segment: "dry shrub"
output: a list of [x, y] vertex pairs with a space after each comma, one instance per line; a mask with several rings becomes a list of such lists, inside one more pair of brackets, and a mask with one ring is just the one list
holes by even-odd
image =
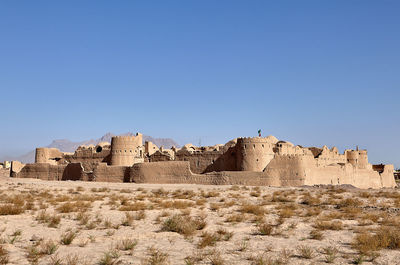
[[322, 249], [322, 253], [325, 254], [325, 262], [328, 263], [334, 263], [335, 260], [337, 256], [338, 250], [334, 247], [326, 247]]
[[90, 218], [90, 215], [86, 213], [79, 212], [76, 216], [75, 220], [79, 221], [79, 225], [86, 225], [88, 222]]
[[39, 259], [41, 258], [43, 254], [40, 251], [36, 246], [29, 246], [26, 251], [26, 257], [30, 264], [34, 264], [35, 265], [39, 263]]
[[162, 201], [159, 205], [160, 208], [181, 209], [185, 209], [189, 207], [193, 207], [194, 205], [194, 203], [190, 201], [174, 200], [172, 201]]
[[274, 202], [294, 202], [294, 198], [291, 196], [289, 195], [293, 195], [297, 192], [294, 190], [284, 191], [280, 190], [282, 191], [275, 191], [272, 195], [271, 201]]
[[40, 223], [45, 223], [49, 221], [51, 217], [50, 214], [47, 213], [46, 210], [43, 210], [39, 212], [35, 219], [37, 221]]
[[311, 208], [307, 208], [304, 214], [301, 215], [303, 216], [309, 217], [313, 216], [317, 216], [323, 211], [318, 207], [309, 207]]
[[7, 249], [2, 245], [0, 245], [0, 264], [8, 264], [9, 260], [9, 253]]
[[309, 237], [310, 239], [321, 240], [323, 239], [323, 234], [320, 230], [314, 229], [310, 232], [310, 236]]
[[314, 224], [313, 226], [318, 229], [321, 230], [342, 230], [343, 228], [343, 223], [340, 221], [325, 221], [317, 220]]
[[55, 253], [58, 248], [58, 247], [57, 243], [56, 243], [51, 240], [46, 240], [48, 241], [43, 241], [41, 242], [41, 246], [40, 253], [42, 254], [51, 255]]
[[13, 204], [2, 204], [4, 205], [0, 205], [0, 215], [18, 215], [22, 213], [24, 213], [25, 209], [21, 206], [20, 206]]
[[148, 253], [149, 257], [146, 259], [142, 261], [142, 265], [167, 265], [168, 263], [168, 254], [157, 249], [153, 247], [152, 247], [148, 249]]
[[225, 222], [239, 223], [244, 221], [248, 219], [247, 218], [246, 215], [242, 214], [231, 214], [233, 215], [229, 215], [225, 220]]
[[209, 207], [211, 211], [216, 211], [220, 209], [221, 207], [222, 206], [218, 203], [210, 203], [210, 207]]
[[63, 233], [61, 236], [60, 243], [63, 245], [70, 245], [77, 235], [77, 233], [73, 231], [68, 231], [70, 232]]
[[219, 239], [220, 239], [219, 235], [215, 233], [203, 232], [202, 236], [201, 234], [201, 239], [198, 244], [199, 249], [200, 248], [204, 248], [208, 246], [214, 246]]
[[262, 222], [257, 225], [257, 229], [256, 233], [260, 235], [271, 235], [274, 229], [274, 226], [268, 223]]
[[308, 246], [304, 245], [300, 245], [295, 249], [297, 249], [297, 253], [299, 257], [306, 259], [311, 259], [313, 258], [315, 253], [314, 252], [312, 248]]
[[288, 207], [287, 208], [283, 208], [279, 210], [278, 214], [281, 219], [284, 219], [293, 217], [296, 213], [292, 208]]
[[128, 212], [125, 212], [125, 216], [124, 219], [123, 219], [121, 224], [124, 226], [132, 226], [134, 221], [135, 217], [134, 215]]
[[364, 232], [360, 234], [356, 235], [353, 241], [353, 248], [357, 249], [361, 254], [369, 254], [374, 251], [377, 251], [383, 249], [400, 249], [400, 232], [399, 228], [395, 227], [379, 227], [375, 234], [368, 232]]
[[224, 265], [225, 263], [224, 259], [221, 256], [220, 252], [215, 252], [211, 255], [210, 255], [208, 259], [209, 259], [211, 265]]
[[141, 211], [145, 210], [149, 208], [149, 205], [147, 203], [141, 202], [135, 202], [135, 203], [124, 205], [120, 207], [119, 206], [119, 211]]
[[233, 236], [233, 232], [230, 232], [225, 229], [221, 228], [217, 230], [216, 233], [219, 236], [220, 240], [227, 241], [229, 241]]
[[310, 193], [307, 193], [303, 195], [301, 199], [301, 204], [303, 204], [311, 206], [315, 206], [320, 204], [321, 202], [320, 198], [312, 196]]
[[164, 221], [162, 225], [161, 230], [162, 231], [176, 232], [185, 236], [185, 237], [193, 235], [195, 231], [200, 230], [202, 230], [206, 225], [206, 223], [204, 219], [198, 218], [193, 218], [189, 216], [176, 215], [172, 215], [174, 216], [168, 218]]
[[228, 232], [228, 231], [224, 229], [220, 229], [215, 232], [212, 233], [208, 232], [203, 232], [201, 236], [201, 240], [198, 243], [198, 248], [204, 248], [208, 246], [213, 246], [219, 241], [228, 241], [232, 238], [233, 234], [233, 232]]
[[330, 211], [330, 212], [319, 217], [320, 220], [325, 220], [327, 221], [335, 219], [341, 219], [345, 218], [345, 217], [344, 213], [337, 211]]
[[245, 203], [241, 205], [239, 209], [239, 212], [243, 213], [247, 213], [257, 215], [264, 215], [266, 212], [265, 208], [263, 206], [252, 204]]
[[363, 201], [357, 198], [347, 198], [343, 200], [342, 200], [337, 203], [337, 205], [339, 208], [346, 207], [358, 207], [363, 205], [364, 204]]
[[66, 202], [57, 207], [56, 210], [61, 213], [80, 212], [84, 212], [88, 210], [89, 207], [90, 209], [91, 204], [88, 202], [76, 201], [78, 202]]
[[281, 257], [275, 258], [266, 256], [263, 254], [262, 254], [255, 257], [253, 256], [249, 257], [249, 260], [251, 260], [251, 265], [281, 265], [286, 264], [288, 263], [288, 259], [282, 258]]
[[138, 243], [139, 242], [135, 239], [131, 239], [127, 238], [125, 239], [121, 239], [123, 240], [118, 241], [117, 245], [118, 249], [125, 251], [134, 249]]
[[146, 213], [143, 209], [142, 211], [139, 211], [134, 214], [134, 219], [137, 220], [142, 220], [146, 218]]
[[195, 202], [197, 206], [201, 206], [205, 204], [207, 201], [206, 199], [202, 198], [201, 199], [197, 199]]
[[100, 265], [115, 265], [120, 264], [120, 261], [118, 259], [120, 256], [119, 252], [116, 250], [112, 250], [105, 252], [102, 257], [97, 264]]
[[205, 198], [217, 197], [221, 194], [219, 192], [215, 191], [210, 191], [206, 193], [203, 191], [201, 192], [201, 196], [203, 196]]

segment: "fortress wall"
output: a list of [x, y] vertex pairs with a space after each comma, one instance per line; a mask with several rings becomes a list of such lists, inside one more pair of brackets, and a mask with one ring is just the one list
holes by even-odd
[[132, 167], [130, 171], [131, 181], [138, 183], [190, 183], [188, 180], [192, 174], [190, 170], [190, 165], [188, 161], [169, 161], [167, 162], [157, 162], [136, 164]]
[[101, 163], [94, 169], [93, 174], [93, 179], [94, 181], [103, 182], [130, 182], [129, 169], [129, 167], [123, 166], [109, 166], [105, 163]]
[[227, 171], [234, 171], [238, 170], [237, 167], [237, 155], [236, 146], [232, 146], [228, 148], [223, 150], [220, 150], [224, 153], [212, 162], [202, 173], [212, 172]]
[[392, 165], [384, 165], [384, 171], [380, 174], [382, 182], [383, 187], [396, 187], [397, 185], [394, 176], [394, 166]]
[[12, 177], [21, 178], [33, 178], [45, 180], [61, 180], [63, 175], [64, 170], [66, 166], [67, 165], [52, 165], [48, 163], [36, 163], [34, 164], [26, 164], [18, 173], [14, 173], [13, 172]]
[[337, 163], [346, 163], [346, 156], [343, 154], [341, 154], [339, 153], [337, 148], [335, 147], [333, 147], [330, 151], [328, 147], [324, 146], [321, 153], [316, 160], [317, 162], [317, 166], [324, 166]]
[[141, 183], [147, 183], [170, 184], [179, 183], [183, 184], [187, 183], [192, 184], [217, 185], [272, 185], [277, 184], [273, 178], [265, 176], [264, 172], [247, 172], [229, 171], [215, 172], [204, 174], [193, 174], [190, 169], [189, 161], [173, 161], [169, 162], [160, 162], [136, 164], [131, 168], [131, 172], [132, 182]]
[[206, 169], [216, 161], [223, 155], [223, 151], [208, 151], [196, 152], [196, 151], [192, 153], [188, 151], [183, 150], [176, 153], [175, 158], [176, 161], [189, 161], [190, 165], [190, 168], [193, 173], [200, 174], [206, 171]]
[[103, 163], [101, 162], [110, 163], [111, 157], [111, 150], [106, 148], [102, 148], [101, 152], [96, 152], [96, 150], [91, 148], [80, 148], [75, 151], [75, 153], [71, 155], [69, 154], [64, 155], [64, 159], [69, 163], [82, 163], [82, 165], [85, 171], [93, 171], [97, 163]]
[[151, 155], [150, 156], [148, 160], [150, 161], [148, 162], [155, 162], [166, 161], [170, 161], [174, 159], [167, 153], [162, 153], [162, 152], [158, 150]]
[[274, 185], [279, 186], [300, 186], [305, 184], [305, 180], [307, 176], [307, 169], [311, 167], [315, 167], [315, 163], [314, 158], [310, 155], [276, 155], [274, 159], [267, 166], [264, 171], [265, 175], [275, 179]]
[[266, 138], [238, 138], [236, 147], [237, 155], [237, 169], [243, 171], [253, 171], [262, 172], [264, 169], [274, 157], [274, 153], [273, 149], [276, 145], [272, 143]]
[[83, 167], [81, 163], [69, 163], [65, 168], [62, 174], [62, 176], [61, 180], [71, 180], [75, 181], [80, 180], [85, 180]]
[[10, 168], [0, 168], [0, 177], [10, 177]]
[[307, 174], [305, 181], [305, 185], [328, 184], [338, 185], [345, 184], [349, 184], [362, 189], [372, 188], [395, 187], [396, 185], [393, 176], [393, 171], [391, 171], [389, 167], [386, 173], [379, 174], [378, 172], [368, 169], [360, 169], [349, 164], [341, 165], [337, 164], [335, 165], [323, 166], [308, 169]]

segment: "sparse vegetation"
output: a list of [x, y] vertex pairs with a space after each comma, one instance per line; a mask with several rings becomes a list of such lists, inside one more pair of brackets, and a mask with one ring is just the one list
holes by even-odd
[[170, 217], [164, 221], [162, 225], [161, 230], [162, 231], [176, 232], [185, 236], [189, 236], [193, 235], [194, 231], [201, 230], [206, 226], [206, 222], [202, 219], [198, 218], [194, 218], [187, 216], [177, 215], [173, 215], [175, 216]]
[[[0, 231], [0, 264], [16, 263], [18, 255], [31, 264], [73, 265], [92, 264], [76, 254], [61, 255], [66, 247], [72, 251], [78, 247], [82, 252], [93, 247], [93, 243], [105, 253], [98, 255], [88, 251], [88, 260], [101, 264], [119, 264], [131, 255], [146, 264], [227, 264], [233, 254], [240, 264], [294, 264], [301, 259], [307, 264], [322, 262], [333, 264], [340, 262], [360, 264], [366, 262], [381, 263], [380, 254], [385, 261], [394, 252], [381, 250], [400, 250], [400, 218], [393, 207], [400, 204], [400, 193], [389, 191], [362, 191], [349, 189], [313, 188], [277, 188], [242, 186], [193, 190], [161, 188], [157, 189], [130, 188], [126, 189], [97, 187], [93, 190], [90, 186], [83, 188], [74, 183], [68, 183], [68, 188], [26, 188], [11, 183], [0, 189], [0, 205], [14, 206], [14, 210], [4, 209]], [[129, 237], [130, 232], [141, 233], [143, 226], [148, 241], [158, 245], [146, 252], [136, 251], [138, 242], [136, 237]], [[170, 251], [167, 245], [192, 246], [195, 250], [183, 260], [176, 260], [176, 253]], [[281, 241], [291, 246], [294, 242], [298, 247], [293, 249], [281, 248]], [[15, 222], [16, 214], [23, 214], [24, 222]], [[260, 244], [261, 240], [272, 241], [277, 243]], [[354, 234], [350, 241], [344, 234]], [[177, 234], [156, 234], [161, 232], [172, 232]], [[334, 246], [340, 245], [340, 254]], [[341, 239], [340, 243], [335, 239], [338, 235]], [[60, 237], [59, 231], [65, 231]]]
[[77, 233], [73, 231], [69, 231], [67, 232], [63, 234], [62, 234], [61, 238], [60, 243], [64, 245], [70, 245], [75, 238], [77, 234], [75, 234]]

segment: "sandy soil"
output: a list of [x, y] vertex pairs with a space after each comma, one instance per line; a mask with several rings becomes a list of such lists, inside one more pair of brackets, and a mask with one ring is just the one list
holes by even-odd
[[[379, 228], [384, 227], [398, 231], [400, 226], [398, 211], [400, 204], [400, 193], [396, 190], [367, 190], [336, 188], [317, 188], [313, 187], [291, 188], [185, 185], [167, 185], [119, 183], [67, 182], [53, 182], [28, 179], [10, 179], [2, 178], [0, 190], [0, 244], [0, 263], [17, 264], [218, 264], [323, 264], [330, 262], [336, 264], [400, 264], [400, 238], [390, 238], [392, 243], [381, 246], [370, 246], [366, 243], [357, 244], [357, 236], [364, 235], [371, 237], [366, 241], [374, 241]], [[75, 236], [69, 245], [67, 235]]]

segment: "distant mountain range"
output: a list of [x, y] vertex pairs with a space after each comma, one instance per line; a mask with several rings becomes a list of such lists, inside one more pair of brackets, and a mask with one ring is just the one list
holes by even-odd
[[[112, 133], [107, 133], [98, 139], [92, 139], [84, 141], [78, 142], [73, 142], [67, 139], [63, 139], [55, 140], [50, 144], [45, 147], [52, 148], [56, 148], [63, 152], [74, 152], [79, 146], [84, 145], [95, 145], [101, 142], [111, 142], [111, 138], [116, 135]], [[143, 135], [143, 143], [146, 141], [151, 141], [159, 147], [164, 146], [162, 147], [169, 148], [173, 146], [178, 147], [180, 146], [172, 139], [168, 138], [154, 138], [150, 136]], [[13, 158], [7, 157], [2, 160], [17, 160], [23, 163], [33, 163], [35, 159], [35, 150], [18, 157]], [[136, 134], [128, 132], [130, 133], [120, 134], [123, 136], [133, 136]]]

